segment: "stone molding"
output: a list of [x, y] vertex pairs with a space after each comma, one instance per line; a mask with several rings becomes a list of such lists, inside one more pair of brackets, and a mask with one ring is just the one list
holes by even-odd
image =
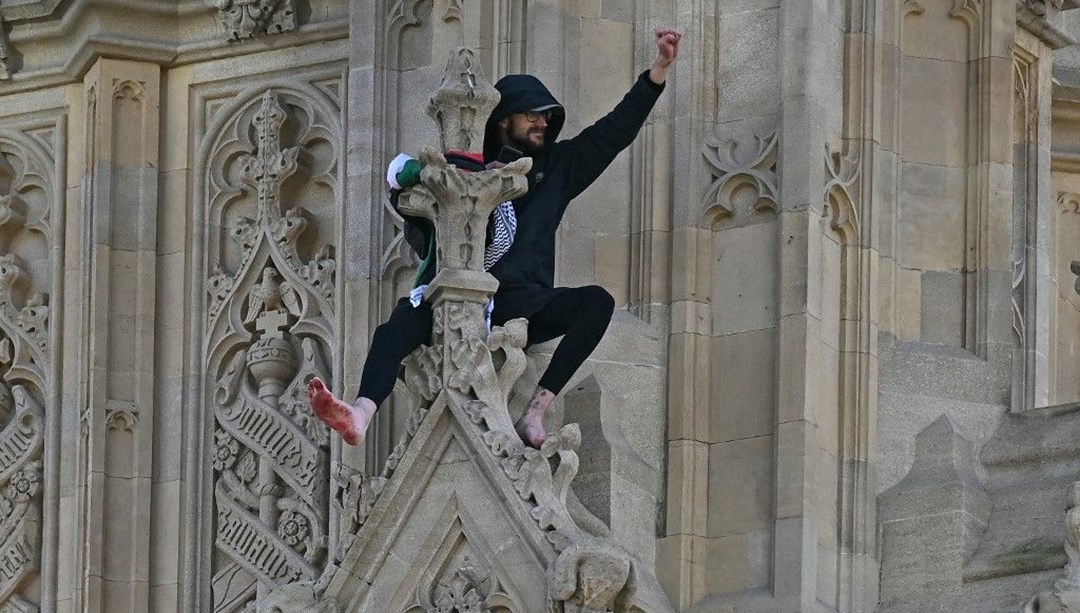
[[[0, 81], [0, 95], [44, 88], [78, 81], [100, 57], [153, 62], [167, 68], [210, 60], [258, 54], [266, 51], [267, 26], [279, 40], [275, 45], [301, 46], [317, 42], [342, 41], [341, 50], [334, 59], [346, 57], [350, 18], [341, 11], [315, 14], [299, 24], [295, 16], [303, 13], [299, 8], [286, 16], [285, 6], [294, 6], [296, 0], [178, 0], [172, 3], [153, 0], [75, 0], [64, 4], [63, 13], [45, 19], [26, 17], [20, 12], [24, 5], [1, 9], [9, 34], [9, 71], [18, 70], [18, 78]], [[236, 17], [235, 28], [228, 14], [237, 10], [244, 15], [257, 8], [262, 12], [258, 19]], [[250, 29], [252, 37], [234, 39], [227, 28], [233, 28], [241, 38]], [[220, 17], [215, 2], [230, 6]], [[270, 2], [270, 8], [265, 10], [256, 2]]]
[[52, 16], [57, 7], [64, 1], [62, 0], [37, 0], [37, 1], [11, 6], [3, 6], [0, 17], [5, 17], [9, 20], [26, 19], [32, 19]]
[[1016, 0], [1016, 24], [1032, 33], [1044, 43], [1056, 50], [1075, 45], [1077, 42], [1063, 26], [1060, 19], [1062, 11], [1077, 8], [1076, 0]]

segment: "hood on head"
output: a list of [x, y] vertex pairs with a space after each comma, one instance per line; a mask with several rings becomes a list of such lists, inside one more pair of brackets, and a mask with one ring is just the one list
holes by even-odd
[[545, 134], [545, 142], [547, 146], [555, 142], [565, 122], [565, 112], [563, 108], [541, 81], [532, 75], [506, 75], [494, 85], [501, 95], [499, 103], [492, 112], [486, 124], [483, 151], [485, 160], [489, 162], [496, 159], [502, 146], [499, 134], [498, 122], [514, 113], [535, 110], [552, 110], [552, 116]]

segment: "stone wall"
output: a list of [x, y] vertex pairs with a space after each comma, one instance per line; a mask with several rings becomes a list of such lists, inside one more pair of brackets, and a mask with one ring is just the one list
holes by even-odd
[[[423, 111], [453, 49], [473, 48], [488, 78], [528, 71], [541, 78], [568, 109], [568, 137], [606, 113], [653, 59], [652, 27], [672, 23], [684, 32], [682, 57], [640, 137], [570, 209], [558, 236], [557, 282], [605, 285], [620, 307], [604, 342], [560, 400], [552, 424], [579, 422], [583, 436], [577, 497], [610, 526], [613, 539], [656, 576], [677, 611], [913, 611], [941, 605], [960, 611], [1011, 611], [1062, 574], [1066, 491], [1076, 454], [1051, 434], [1067, 426], [1080, 395], [1080, 298], [1074, 289], [1080, 217], [1080, 62], [1071, 37], [1080, 34], [1074, 0], [201, 0], [3, 0], [0, 4], [0, 510], [0, 606], [16, 611], [234, 611], [288, 583], [317, 579], [348, 535], [332, 496], [341, 467], [377, 475], [410, 425], [403, 388], [382, 409], [363, 448], [344, 448], [305, 413], [302, 379], [317, 373], [345, 396], [355, 393], [371, 333], [410, 285], [416, 264], [385, 196], [384, 166], [394, 154], [432, 144], [435, 131]], [[535, 347], [514, 411], [551, 352]]]

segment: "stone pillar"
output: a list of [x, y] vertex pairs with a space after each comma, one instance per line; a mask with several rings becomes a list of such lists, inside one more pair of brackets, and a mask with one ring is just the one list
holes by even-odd
[[148, 610], [151, 480], [154, 420], [154, 365], [155, 277], [157, 224], [160, 68], [154, 64], [101, 59], [94, 65], [83, 82], [86, 99], [86, 174], [84, 181], [82, 265], [83, 329], [80, 383], [85, 389], [79, 426], [77, 481], [79, 494], [75, 548], [75, 608], [83, 612]]
[[[531, 158], [524, 158], [502, 168], [473, 173], [463, 172], [449, 165], [441, 153], [429, 147], [421, 148], [420, 159], [424, 166], [420, 185], [403, 193], [398, 205], [403, 213], [432, 220], [436, 231], [438, 273], [430, 285], [427, 296], [435, 306], [434, 346], [443, 346], [445, 356], [453, 356], [452, 347], [467, 339], [478, 340], [487, 337], [483, 309], [499, 285], [494, 277], [482, 270], [488, 219], [497, 205], [524, 194], [527, 189], [525, 175], [531, 167]], [[483, 77], [473, 50], [460, 49], [450, 57], [441, 86], [431, 98], [427, 113], [438, 123], [441, 144], [445, 149], [476, 150], [482, 147], [484, 122], [478, 118], [487, 118], [498, 102], [499, 94]], [[451, 359], [442, 361], [446, 381], [459, 366]]]

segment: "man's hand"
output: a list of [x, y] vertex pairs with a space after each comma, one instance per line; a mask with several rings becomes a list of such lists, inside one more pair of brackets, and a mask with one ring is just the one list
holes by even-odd
[[649, 74], [650, 80], [657, 84], [661, 84], [666, 81], [668, 69], [674, 62], [678, 56], [681, 38], [681, 34], [677, 29], [661, 26], [654, 30], [658, 53]]

